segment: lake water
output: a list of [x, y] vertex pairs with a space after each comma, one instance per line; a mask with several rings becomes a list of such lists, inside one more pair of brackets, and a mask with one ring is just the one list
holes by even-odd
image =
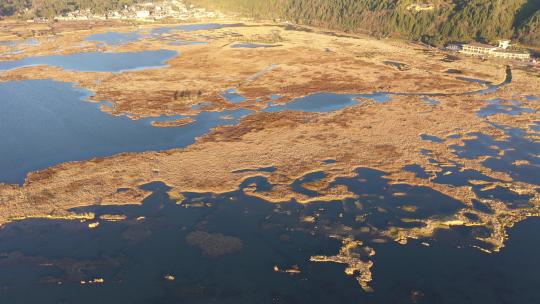
[[[440, 102], [433, 97], [460, 95], [481, 95], [495, 92], [502, 87], [512, 82], [512, 70], [508, 67], [506, 71], [506, 76], [504, 81], [499, 84], [493, 84], [490, 82], [478, 79], [466, 78], [460, 78], [460, 80], [482, 84], [487, 87], [484, 89], [455, 94], [421, 92], [417, 93], [395, 92], [379, 92], [359, 94], [341, 94], [326, 92], [321, 92], [310, 94], [306, 96], [297, 98], [286, 104], [282, 105], [271, 102], [267, 105], [269, 106], [262, 111], [271, 112], [277, 112], [285, 110], [292, 110], [310, 112], [329, 112], [343, 109], [352, 106], [362, 103], [358, 99], [369, 99], [375, 102], [382, 103], [391, 101], [393, 96], [417, 96], [430, 105], [437, 106]], [[526, 112], [531, 109], [518, 108], [512, 111], [517, 111]]]
[[39, 40], [38, 40], [34, 38], [29, 38], [25, 40], [14, 40], [0, 41], [0, 46], [15, 46], [19, 45], [24, 46], [36, 46], [40, 44]]
[[219, 29], [226, 27], [234, 27], [243, 26], [243, 24], [227, 24], [208, 23], [204, 24], [189, 24], [176, 26], [160, 27], [149, 29], [145, 29], [128, 32], [109, 32], [93, 34], [86, 37], [84, 41], [93, 42], [98, 42], [102, 44], [117, 46], [126, 44], [148, 38], [162, 38], [162, 35], [177, 31], [193, 32], [194, 31]]
[[[184, 147], [194, 142], [196, 137], [206, 134], [210, 129], [223, 124], [234, 124], [243, 116], [252, 112], [248, 110], [243, 110], [216, 112], [203, 112], [194, 117], [195, 122], [187, 126], [168, 128], [153, 127], [150, 122], [157, 119], [132, 120], [124, 116], [116, 117], [100, 111], [99, 105], [83, 101], [91, 95], [89, 91], [73, 88], [72, 84], [45, 80], [34, 80], [30, 81], [17, 81], [0, 83], [0, 139], [3, 143], [0, 147], [0, 182], [9, 183], [22, 183], [28, 172], [48, 167], [62, 162], [80, 160], [111, 155], [124, 152], [138, 152], [152, 150], [164, 150], [173, 148]], [[233, 119], [223, 119], [222, 115], [231, 115]]]
[[246, 99], [244, 96], [243, 96], [239, 94], [235, 88], [231, 88], [227, 90], [221, 96], [229, 102], [234, 104], [235, 103], [239, 103], [247, 100]]
[[93, 34], [84, 39], [85, 41], [94, 42], [99, 42], [110, 45], [121, 45], [140, 40], [144, 37], [141, 33], [137, 32], [129, 32], [125, 33], [117, 32], [108, 32], [102, 33]]
[[166, 61], [167, 61], [179, 55], [176, 51], [166, 50], [158, 50], [154, 51], [128, 52], [106, 53], [108, 52], [96, 52], [78, 53], [70, 55], [41, 56], [29, 57], [18, 60], [10, 61], [0, 61], [0, 71], [12, 70], [24, 67], [44, 65], [60, 67], [64, 69], [82, 72], [117, 72], [130, 71], [151, 68], [166, 67]]
[[503, 114], [515, 116], [524, 113], [533, 113], [534, 109], [527, 108], [521, 107], [521, 102], [514, 100], [507, 100], [496, 98], [497, 99], [487, 100], [488, 105], [481, 109], [477, 114], [480, 117], [484, 118], [492, 115], [499, 114]]
[[[358, 177], [337, 180], [365, 198], [365, 211], [355, 206], [354, 200], [303, 205], [292, 202], [272, 203], [243, 194], [242, 189], [252, 183], [263, 189], [267, 188], [264, 178], [253, 177], [237, 191], [218, 195], [209, 193], [184, 193], [185, 199], [179, 204], [167, 195], [168, 187], [159, 181], [141, 187], [154, 193], [139, 206], [95, 206], [77, 209], [78, 212], [95, 212], [97, 216], [120, 213], [128, 218], [124, 221], [111, 223], [101, 219], [96, 229], [89, 229], [88, 224], [77, 221], [45, 220], [27, 220], [10, 224], [0, 231], [0, 287], [0, 303], [94, 303], [108, 301], [119, 303], [298, 303], [486, 303], [536, 303], [540, 298], [538, 294], [540, 263], [537, 258], [540, 253], [540, 220], [531, 219], [518, 225], [510, 231], [508, 246], [499, 254], [488, 255], [468, 246], [457, 248], [467, 242], [471, 231], [441, 231], [432, 238], [415, 240], [404, 246], [393, 243], [372, 242], [368, 235], [358, 234], [357, 237], [376, 250], [373, 271], [373, 293], [363, 292], [354, 279], [343, 274], [344, 266], [331, 263], [311, 263], [308, 258], [313, 255], [334, 255], [340, 248], [339, 242], [329, 237], [330, 233], [343, 233], [342, 224], [356, 229], [355, 217], [367, 213], [368, 226], [381, 228], [396, 224], [406, 212], [399, 208], [403, 201], [415, 202], [419, 208], [410, 216], [420, 218], [455, 213], [462, 204], [428, 188], [403, 185], [389, 185], [380, 171], [358, 168]], [[209, 255], [188, 240], [193, 232], [202, 232], [235, 239], [239, 246]], [[285, 269], [295, 266], [301, 271], [297, 275], [273, 271], [275, 266]], [[393, 193], [405, 191], [409, 196], [404, 199], [396, 198]], [[305, 216], [315, 216], [316, 224], [302, 221]], [[96, 279], [103, 279], [104, 283], [87, 283]], [[419, 244], [426, 241], [432, 245], [428, 247]]]
[[382, 93], [364, 94], [340, 94], [324, 92], [325, 93], [316, 93], [308, 95], [304, 97], [296, 98], [285, 105], [275, 104], [271, 101], [266, 109], [262, 110], [268, 112], [277, 112], [285, 110], [292, 110], [308, 112], [329, 112], [343, 109], [361, 103], [358, 99], [363, 98], [370, 99], [376, 102], [386, 102], [390, 100], [390, 97], [386, 94]]
[[[465, 204], [429, 187], [390, 182], [383, 171], [358, 167], [352, 177], [341, 177], [329, 182], [326, 187], [344, 187], [361, 198], [302, 205], [293, 200], [276, 204], [245, 194], [272, 190], [273, 186], [263, 174], [276, 172], [275, 166], [237, 170], [236, 174], [251, 173], [236, 192], [224, 193], [183, 193], [185, 200], [179, 203], [167, 195], [168, 187], [159, 181], [140, 187], [153, 192], [142, 205], [120, 206], [93, 206], [72, 210], [78, 212], [95, 212], [98, 216], [110, 214], [125, 215], [126, 221], [114, 222], [98, 219], [99, 226], [90, 230], [88, 222], [34, 219], [11, 223], [0, 231], [0, 303], [207, 303], [511, 303], [540, 303], [537, 287], [540, 283], [540, 253], [539, 220], [527, 220], [511, 230], [508, 245], [500, 254], [488, 255], [470, 247], [492, 248], [478, 238], [491, 233], [490, 227], [464, 227], [438, 232], [432, 237], [412, 241], [404, 246], [391, 242], [383, 243], [377, 232], [392, 227], [407, 229], [423, 226], [422, 220], [446, 220], [464, 209]], [[125, 116], [112, 116], [100, 110], [100, 105], [111, 105], [106, 101], [98, 104], [87, 102], [92, 92], [74, 88], [73, 84], [47, 80], [0, 82], [0, 182], [21, 184], [28, 172], [45, 168], [59, 163], [113, 155], [124, 152], [156, 151], [184, 147], [217, 126], [236, 123], [254, 111], [244, 109], [218, 112], [204, 112], [192, 117], [195, 121], [187, 126], [166, 128], [152, 127], [151, 122], [186, 118], [181, 115], [133, 120]], [[503, 126], [495, 126], [507, 133], [508, 139], [497, 141], [481, 133], [469, 134], [464, 146], [451, 146], [456, 156], [466, 159], [485, 157], [484, 165], [496, 171], [508, 172], [515, 180], [539, 184], [539, 144], [526, 137], [523, 131]], [[178, 55], [175, 51], [162, 50], [136, 53], [84, 53], [62, 56], [33, 57], [15, 61], [0, 62], [0, 71], [35, 65], [51, 65], [70, 70], [90, 72], [100, 71], [119, 72], [166, 65], [166, 61]], [[297, 98], [286, 104], [280, 104], [281, 95], [270, 95], [266, 112], [289, 110], [312, 112], [329, 112], [360, 104], [365, 99], [381, 103], [390, 101], [393, 95], [417, 96], [434, 107], [439, 103], [434, 97], [445, 94], [376, 92], [371, 94], [339, 94], [324, 92]], [[375, 293], [364, 293], [353, 277], [344, 275], [344, 265], [308, 262], [311, 255], [335, 255], [342, 245], [331, 235], [352, 235], [375, 249], [372, 285]], [[470, 186], [480, 199], [501, 199], [511, 208], [527, 208], [530, 197], [518, 194], [500, 186], [486, 191], [469, 180], [497, 182], [477, 171], [463, 168], [458, 164], [446, 166], [443, 172], [432, 173], [415, 164], [404, 164], [404, 170], [412, 172], [419, 178], [432, 178], [433, 182], [455, 186]], [[113, 45], [121, 45], [152, 35], [161, 35], [176, 31], [190, 31], [221, 28], [230, 25], [200, 24], [161, 28], [147, 32], [97, 34], [87, 39]], [[485, 117], [499, 113], [513, 115], [529, 111], [517, 102], [491, 100], [477, 115]], [[326, 178], [324, 170], [304, 175], [290, 183], [291, 190], [313, 199], [321, 194], [307, 186]], [[494, 91], [512, 80], [507, 70], [507, 79], [498, 85], [475, 79], [460, 79], [481, 84], [487, 88], [463, 94], [481, 94]], [[230, 103], [240, 103], [247, 99], [231, 88], [222, 95]], [[490, 207], [475, 199], [474, 206], [480, 213], [490, 214]], [[429, 134], [420, 134], [422, 139], [442, 144], [445, 139]], [[297, 267], [301, 273], [292, 274], [274, 271], [275, 265], [280, 269]], [[211, 235], [203, 244], [191, 241], [193, 235]], [[336, 160], [320, 160], [330, 167]], [[422, 150], [424, 156], [433, 157], [430, 150]], [[515, 160], [525, 160], [527, 164], [516, 165]], [[208, 102], [193, 107], [203, 109]], [[473, 218], [478, 215], [469, 212], [466, 216]]]

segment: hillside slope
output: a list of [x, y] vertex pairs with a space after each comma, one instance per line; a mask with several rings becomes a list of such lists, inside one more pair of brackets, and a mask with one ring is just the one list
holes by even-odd
[[188, 0], [191, 4], [227, 12], [235, 12], [250, 17], [264, 19], [278, 18], [302, 24], [320, 26], [354, 32], [365, 32], [379, 36], [396, 36], [423, 41], [435, 45], [439, 45], [451, 41], [476, 41], [490, 42], [500, 38], [513, 38], [530, 45], [540, 46], [540, 12], [540, 0], [434, 0], [430, 2], [422, 2], [411, 0]]

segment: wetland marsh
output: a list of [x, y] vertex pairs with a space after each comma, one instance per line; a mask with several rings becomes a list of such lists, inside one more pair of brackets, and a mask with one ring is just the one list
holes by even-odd
[[[235, 23], [223, 23], [101, 26], [73, 31], [63, 22], [50, 25], [50, 37], [26, 48], [24, 53], [0, 56], [0, 185], [0, 301], [12, 303], [92, 303], [112, 300], [118, 303], [168, 303], [179, 300], [191, 303], [435, 303], [496, 303], [537, 301], [539, 236], [536, 232], [540, 213], [540, 145], [538, 141], [539, 78], [519, 66], [464, 57], [448, 62], [443, 52], [397, 40], [383, 41], [363, 36], [330, 35], [315, 28], [295, 29], [279, 24]], [[14, 51], [18, 45], [2, 42], [0, 51]], [[85, 47], [53, 53], [60, 46], [81, 45]], [[279, 47], [269, 42], [279, 36]]]

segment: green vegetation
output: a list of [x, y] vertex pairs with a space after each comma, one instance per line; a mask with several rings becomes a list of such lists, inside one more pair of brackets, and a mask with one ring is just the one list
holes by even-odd
[[[492, 42], [500, 38], [510, 38], [519, 39], [522, 43], [533, 46], [540, 46], [540, 0], [373, 0], [186, 0], [187, 4], [192, 4], [226, 12], [232, 12], [257, 19], [279, 19], [301, 24], [317, 26], [347, 31], [368, 33], [380, 37], [392, 36], [418, 40], [438, 46], [451, 41], [473, 41]], [[27, 7], [30, 15], [49, 18], [79, 9], [90, 9], [95, 13], [103, 13], [109, 10], [115, 10], [142, 0], [0, 0], [0, 16], [8, 16], [24, 12]], [[417, 11], [409, 5], [432, 4], [434, 9]]]
[[0, 17], [3, 16], [10, 16], [16, 13], [21, 12], [25, 9], [31, 6], [31, 0], [1, 0], [0, 3]]
[[[440, 0], [426, 1], [404, 0], [400, 1], [390, 0], [188, 0], [188, 2], [200, 6], [230, 12], [235, 12], [250, 17], [262, 19], [280, 19], [302, 24], [326, 27], [352, 32], [364, 32], [381, 37], [394, 36], [418, 40], [434, 45], [441, 45], [450, 41], [469, 41], [473, 40], [491, 42], [499, 38], [515, 38], [526, 44], [540, 46], [540, 0]], [[417, 11], [408, 6], [421, 3], [434, 5], [432, 10]]]
[[537, 10], [534, 14], [523, 23], [523, 26], [520, 27], [518, 35], [520, 39], [524, 44], [536, 46], [540, 46], [540, 11]]

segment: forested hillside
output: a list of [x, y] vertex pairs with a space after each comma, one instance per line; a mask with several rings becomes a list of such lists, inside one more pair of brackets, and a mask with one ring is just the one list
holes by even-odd
[[[192, 4], [228, 12], [235, 12], [251, 17], [265, 19], [277, 18], [303, 24], [321, 26], [353, 32], [365, 32], [379, 36], [396, 36], [424, 41], [434, 45], [440, 45], [449, 41], [466, 41], [475, 40], [488, 42], [501, 38], [515, 38], [526, 44], [540, 46], [540, 0], [436, 0], [423, 2], [411, 0], [188, 0]], [[416, 6], [426, 8], [425, 10], [415, 10]]]
[[[433, 45], [441, 45], [450, 41], [475, 41], [492, 42], [499, 38], [514, 38], [527, 45], [540, 46], [540, 0], [427, 0], [423, 2], [419, 0], [186, 0], [186, 3], [226, 12], [232, 12], [259, 19], [280, 19], [302, 24], [319, 26], [353, 32], [363, 32], [382, 37], [393, 36], [424, 41]], [[30, 9], [30, 14], [40, 17], [51, 17], [75, 10], [88, 8], [97, 13], [117, 9], [141, 0], [0, 0], [0, 16], [8, 16], [23, 12], [26, 8]]]

